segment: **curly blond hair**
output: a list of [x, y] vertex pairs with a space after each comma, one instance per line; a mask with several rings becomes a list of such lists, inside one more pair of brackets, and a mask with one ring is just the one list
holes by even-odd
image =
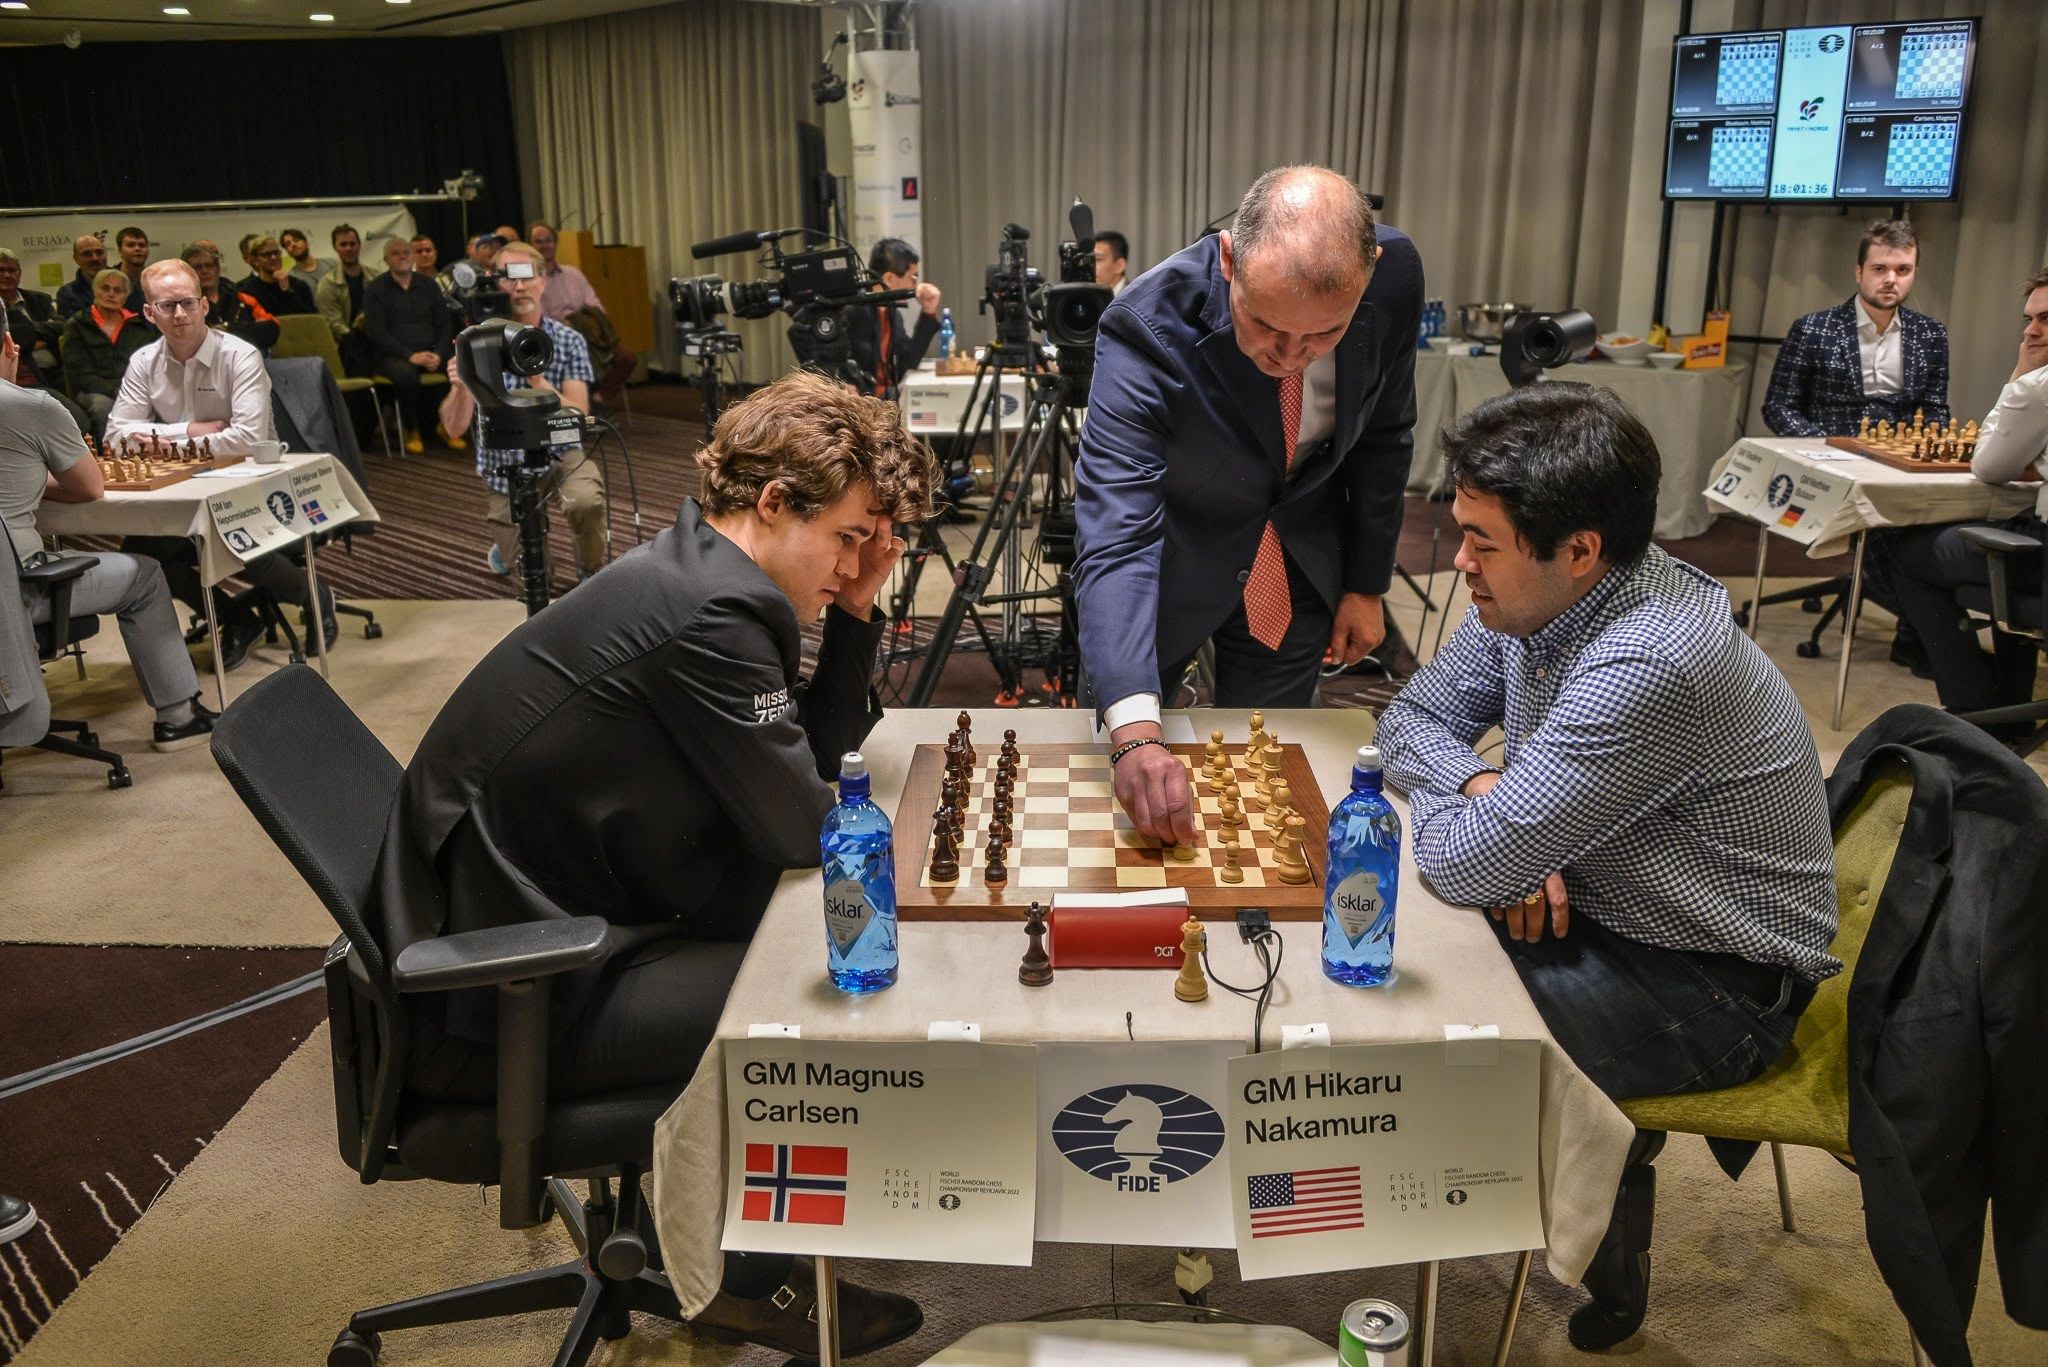
[[839, 383], [802, 370], [787, 375], [732, 406], [721, 415], [712, 440], [695, 455], [703, 479], [699, 502], [714, 517], [754, 507], [769, 484], [779, 484], [790, 507], [802, 518], [814, 518], [862, 480], [873, 486], [880, 507], [899, 523], [928, 519], [938, 466], [927, 447], [904, 429], [897, 405], [862, 395]]

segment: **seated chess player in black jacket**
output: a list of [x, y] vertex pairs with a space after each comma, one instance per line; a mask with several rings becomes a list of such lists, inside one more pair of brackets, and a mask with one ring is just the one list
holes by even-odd
[[939, 330], [942, 294], [937, 286], [920, 280], [920, 258], [909, 243], [897, 237], [878, 240], [871, 253], [869, 266], [882, 291], [914, 290], [917, 311], [908, 326], [899, 306], [851, 307], [846, 312], [846, 335], [853, 365], [862, 377], [865, 391], [893, 400], [902, 381], [921, 362]]
[[[727, 991], [780, 874], [815, 864], [841, 754], [860, 745], [881, 714], [868, 682], [884, 623], [875, 599], [905, 547], [891, 523], [926, 518], [936, 469], [927, 450], [904, 431], [897, 408], [811, 374], [792, 374], [730, 408], [700, 454], [702, 498], [685, 500], [676, 523], [513, 631], [464, 679], [416, 749], [389, 821], [379, 878], [388, 952], [434, 936], [524, 920], [602, 915], [631, 943], [600, 971], [560, 979], [551, 1005], [550, 1097], [687, 1082], [713, 1033]], [[490, 991], [411, 999], [416, 1090], [480, 1099], [493, 1094], [493, 1004]], [[751, 1258], [728, 1265], [724, 1289], [699, 1320], [803, 1356], [816, 1351], [815, 1327], [772, 1306], [788, 1260]], [[847, 1338], [868, 1348], [915, 1330], [918, 1311], [904, 1298], [859, 1290]], [[802, 680], [799, 623], [825, 613], [822, 647], [808, 682]]]

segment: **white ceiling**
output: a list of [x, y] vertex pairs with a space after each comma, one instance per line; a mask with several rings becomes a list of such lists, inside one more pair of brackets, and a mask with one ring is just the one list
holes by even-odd
[[[383, 0], [26, 0], [27, 9], [0, 9], [0, 45], [60, 43], [68, 30], [76, 30], [85, 42], [471, 35], [649, 7], [676, 0], [411, 0], [406, 5]], [[163, 9], [181, 5], [191, 12], [185, 16], [166, 15]], [[333, 22], [311, 22], [309, 14], [332, 14]]]

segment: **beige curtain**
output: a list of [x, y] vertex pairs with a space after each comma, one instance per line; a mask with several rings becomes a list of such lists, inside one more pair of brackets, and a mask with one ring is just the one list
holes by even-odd
[[[1095, 207], [1097, 226], [1126, 232], [1138, 269], [1170, 255], [1229, 212], [1260, 170], [1293, 160], [1331, 164], [1387, 198], [1384, 219], [1416, 237], [1432, 293], [1452, 302], [1502, 296], [1549, 307], [1577, 304], [1611, 319], [1617, 300], [1641, 14], [1629, 0], [1054, 0], [998, 5], [939, 0], [918, 10], [925, 93], [926, 276], [945, 288], [957, 320], [970, 320], [1003, 223], [1015, 220], [1033, 231], [1033, 262], [1052, 275], [1068, 202], [1078, 193]], [[960, 321], [964, 337], [984, 337], [986, 322]]]
[[[687, 250], [694, 241], [752, 228], [789, 226], [801, 221], [795, 125], [814, 116], [806, 85], [819, 56], [816, 13], [798, 7], [733, 0], [697, 0], [687, 4], [519, 30], [505, 39], [529, 212], [572, 228], [596, 226], [598, 240], [644, 244], [655, 301], [657, 345], [664, 366], [677, 369], [666, 289], [669, 278], [712, 272], [730, 279], [756, 279], [763, 274], [743, 255], [695, 263]], [[793, 365], [780, 319], [729, 323], [745, 336], [744, 377], [763, 382]]]
[[[1950, 406], [1965, 418], [1988, 413], [2014, 364], [2020, 331], [2021, 281], [2048, 262], [2048, 101], [2038, 97], [2048, 86], [2048, 5], [2038, 0], [1906, 0], [1875, 8], [1865, 0], [1761, 0], [1740, 16], [1741, 23], [1777, 27], [1870, 21], [1878, 8], [1889, 21], [1983, 15], [1967, 113], [1959, 199], [1909, 209], [1921, 242], [1919, 277], [1908, 304], [1946, 323], [1951, 347]], [[1855, 244], [1864, 226], [1884, 208], [1799, 206], [1768, 211], [1752, 207], [1730, 215], [1733, 320], [1736, 332], [1778, 336], [1805, 312], [1838, 304], [1854, 291]], [[1758, 411], [1776, 347], [1761, 347], [1749, 431], [1764, 432]]]

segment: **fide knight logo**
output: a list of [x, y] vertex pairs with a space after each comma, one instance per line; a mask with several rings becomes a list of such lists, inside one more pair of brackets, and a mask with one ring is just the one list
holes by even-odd
[[1111, 1185], [1118, 1192], [1159, 1193], [1172, 1183], [1192, 1177], [1217, 1157], [1225, 1142], [1222, 1116], [1205, 1100], [1179, 1088], [1149, 1083], [1131, 1083], [1098, 1088], [1070, 1101], [1053, 1121], [1053, 1140], [1063, 1155], [1081, 1171]]
[[296, 514], [296, 504], [289, 493], [280, 489], [269, 494], [266, 500], [266, 505], [278, 522], [286, 526], [291, 526]]
[[1773, 477], [1768, 487], [1767, 500], [1770, 507], [1775, 510], [1782, 509], [1789, 504], [1794, 492], [1794, 482], [1790, 475], [1781, 473]]

